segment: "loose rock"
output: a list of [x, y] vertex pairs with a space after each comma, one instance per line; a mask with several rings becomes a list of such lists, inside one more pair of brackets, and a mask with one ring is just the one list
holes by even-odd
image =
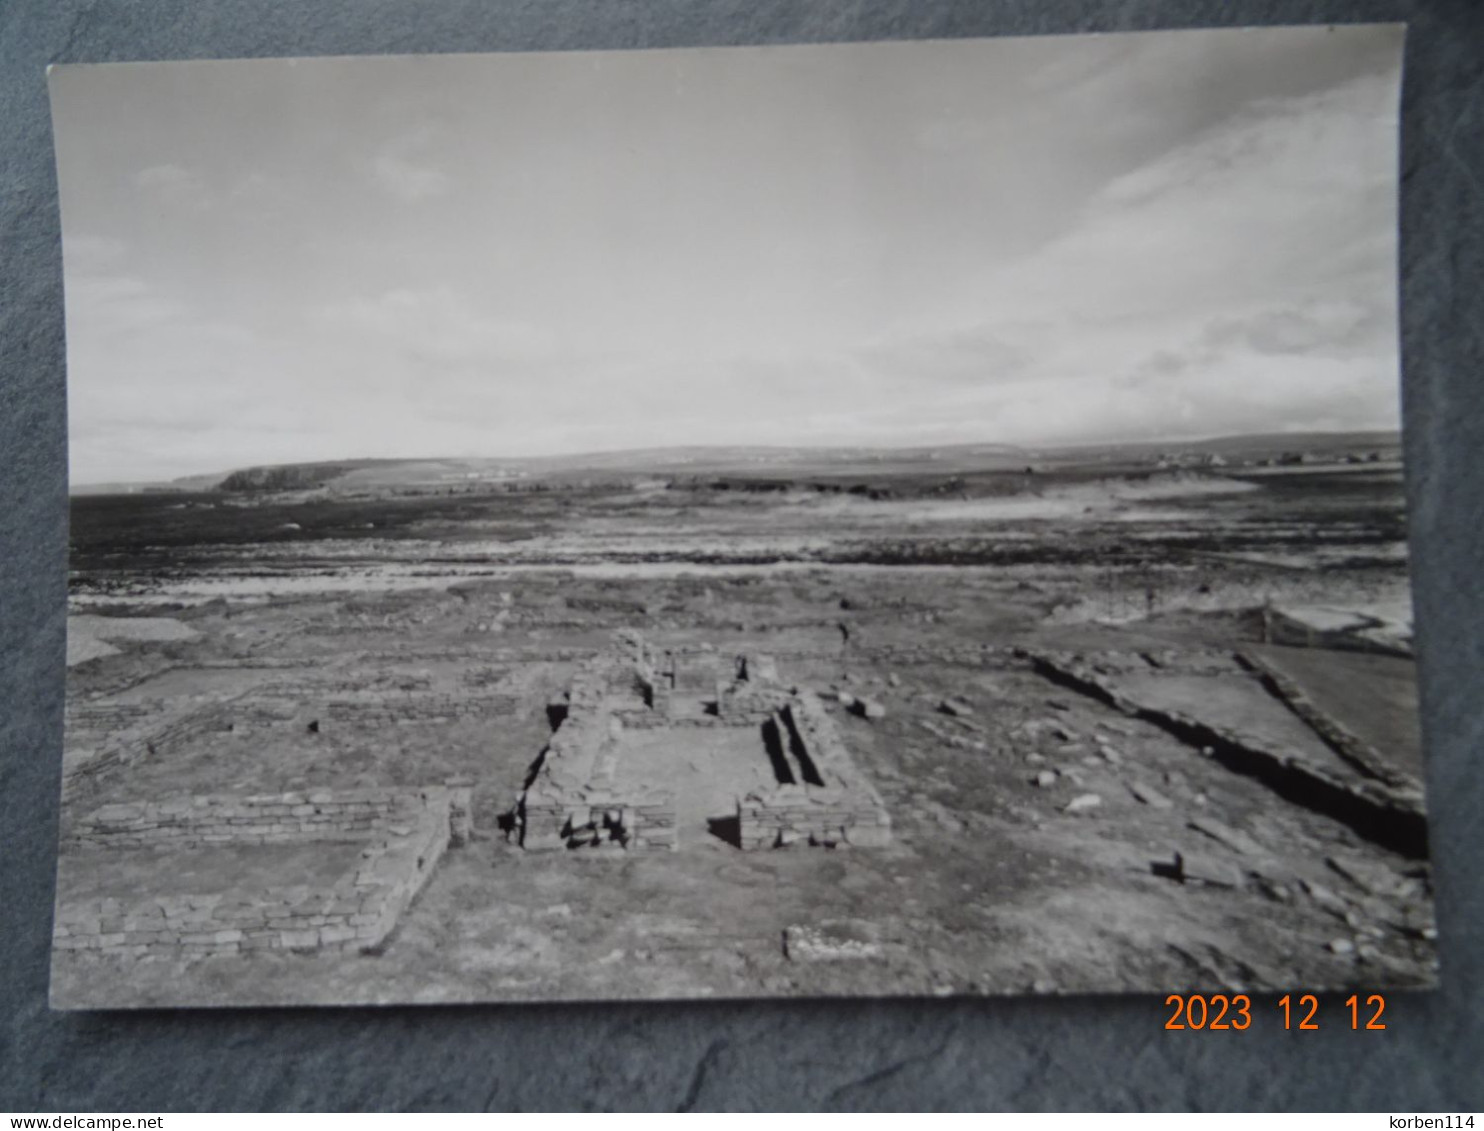
[[1128, 787], [1133, 796], [1142, 803], [1157, 809], [1166, 810], [1173, 808], [1173, 802], [1147, 785], [1139, 782], [1131, 782]]
[[1234, 888], [1242, 886], [1244, 875], [1236, 866], [1211, 855], [1198, 852], [1193, 854], [1182, 852], [1175, 854], [1182, 881], [1194, 881], [1211, 886]]
[[1190, 828], [1202, 833], [1240, 855], [1253, 856], [1262, 856], [1266, 853], [1251, 837], [1208, 816], [1203, 815], [1192, 819], [1187, 823]]

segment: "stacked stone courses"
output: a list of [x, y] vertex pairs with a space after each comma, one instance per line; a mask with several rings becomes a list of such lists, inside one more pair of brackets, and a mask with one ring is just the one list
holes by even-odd
[[57, 948], [100, 956], [227, 955], [256, 951], [379, 950], [449, 845], [467, 839], [468, 787], [403, 790], [351, 790], [238, 798], [212, 797], [105, 806], [80, 822], [72, 837], [93, 850], [332, 842], [363, 843], [356, 865], [328, 889], [289, 885], [206, 894], [172, 894], [62, 901], [53, 934]]
[[323, 713], [331, 721], [364, 725], [453, 722], [469, 719], [485, 719], [507, 717], [518, 712], [521, 705], [517, 698], [508, 694], [482, 696], [445, 693], [368, 693], [355, 698], [337, 698], [324, 703]]
[[610, 685], [621, 678], [609, 663], [595, 662], [580, 671], [571, 685], [566, 717], [550, 739], [534, 781], [525, 791], [518, 807], [522, 846], [528, 849], [603, 848], [655, 851], [672, 851], [676, 843], [674, 793], [661, 789], [616, 790], [613, 781], [617, 740], [624, 724], [607, 709]]
[[[816, 695], [806, 690], [796, 690], [777, 714], [775, 723], [787, 747], [796, 739], [800, 748], [794, 764], [795, 781], [753, 791], [737, 803], [741, 846], [749, 850], [790, 846], [796, 844], [825, 847], [882, 847], [891, 842], [890, 818], [876, 789], [858, 772], [833, 722]], [[809, 776], [817, 778], [817, 784], [810, 784]]]
[[[699, 727], [758, 728], [758, 758], [765, 759], [769, 731], [777, 740], [784, 766], [775, 766], [778, 784], [751, 792], [735, 802], [742, 849], [758, 849], [802, 845], [833, 848], [845, 846], [878, 847], [890, 843], [890, 821], [879, 795], [856, 769], [832, 719], [812, 692], [780, 686], [773, 657], [758, 655], [738, 658], [735, 679], [714, 680], [716, 657], [704, 653], [705, 663], [681, 652], [667, 652], [661, 661], [636, 633], [627, 630], [615, 635], [615, 648], [587, 664], [572, 681], [564, 719], [554, 733], [515, 809], [521, 845], [528, 849], [612, 848], [673, 850], [677, 845], [674, 792], [633, 785], [617, 786], [624, 729], [674, 729], [680, 756], [686, 731]], [[702, 672], [709, 673], [716, 693], [708, 711], [681, 712], [676, 690], [695, 687]]]
[[64, 794], [70, 780], [79, 776], [91, 776], [111, 768], [133, 764], [150, 755], [172, 753], [193, 743], [206, 734], [225, 733], [234, 729], [231, 709], [223, 703], [212, 703], [176, 718], [162, 728], [146, 730], [139, 726], [140, 717], [129, 711], [115, 716], [127, 724], [124, 729], [102, 735], [100, 740], [93, 738], [99, 732], [86, 728], [68, 731], [64, 762]]
[[178, 848], [225, 843], [260, 844], [358, 840], [418, 818], [428, 805], [441, 803], [446, 814], [449, 790], [443, 786], [416, 790], [376, 789], [319, 790], [246, 796], [222, 795], [188, 796], [156, 801], [119, 802], [105, 805], [74, 821], [65, 833], [75, 843], [105, 847], [163, 847]]

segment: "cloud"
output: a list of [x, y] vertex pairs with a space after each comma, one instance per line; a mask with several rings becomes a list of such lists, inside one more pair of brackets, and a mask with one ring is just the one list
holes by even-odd
[[448, 176], [435, 167], [417, 165], [406, 159], [387, 154], [377, 156], [374, 165], [375, 174], [379, 184], [390, 193], [408, 202], [416, 202], [441, 196], [448, 191], [450, 184]]
[[244, 218], [254, 215], [260, 219], [278, 221], [290, 216], [295, 205], [295, 193], [284, 178], [259, 171], [254, 171], [239, 179], [228, 195], [228, 202], [234, 216]]
[[[184, 474], [219, 465], [268, 432], [287, 431], [315, 416], [318, 391], [308, 390], [283, 349], [237, 321], [213, 315], [188, 298], [154, 284], [140, 274], [82, 270], [86, 256], [67, 262], [66, 292], [69, 434], [73, 478], [79, 482]], [[284, 412], [287, 403], [310, 407], [302, 416]]]
[[163, 164], [145, 168], [134, 175], [133, 183], [157, 201], [173, 208], [203, 211], [211, 205], [210, 196], [202, 177], [194, 171], [176, 164]]
[[[676, 443], [1052, 443], [1383, 423], [1396, 418], [1395, 66], [1312, 32], [1281, 53], [1226, 35], [1025, 42], [1009, 67], [966, 66], [953, 83], [934, 73], [882, 92], [877, 118], [759, 67], [770, 55], [738, 53], [738, 79], [711, 92], [757, 91], [745, 123], [650, 83], [614, 84], [612, 100], [548, 98], [529, 115], [488, 115], [504, 63], [477, 84], [455, 84], [485, 64], [429, 60], [426, 80], [380, 90], [387, 114], [343, 95], [364, 62], [304, 63], [304, 128], [285, 129], [265, 101], [238, 140], [203, 129], [197, 152], [173, 129], [149, 148], [97, 145], [103, 175], [74, 185], [66, 249], [69, 350], [78, 466], [127, 451], [142, 469], [384, 454], [489, 453]], [[1269, 84], [1326, 49], [1329, 63]]]
[[1075, 213], [1061, 232], [1026, 254], [983, 273], [946, 309], [902, 333], [897, 343], [862, 355], [862, 364], [910, 373], [915, 399], [902, 383], [900, 427], [928, 432], [958, 419], [960, 430], [988, 440], [1138, 438], [1256, 429], [1394, 426], [1399, 416], [1395, 271], [1395, 76], [1369, 75], [1317, 94], [1254, 102], [1109, 181]]
[[1036, 353], [1023, 326], [976, 326], [951, 330], [937, 335], [919, 335], [871, 343], [854, 355], [861, 370], [877, 375], [877, 380], [898, 390], [909, 380], [923, 396], [930, 396], [935, 389], [1023, 380], [1034, 364]]
[[85, 233], [63, 232], [64, 260], [68, 270], [85, 275], [100, 273], [115, 269], [126, 256], [128, 245], [120, 238]]
[[378, 350], [390, 350], [418, 366], [418, 377], [432, 376], [435, 369], [480, 369], [493, 374], [515, 365], [543, 364], [555, 359], [561, 347], [558, 337], [546, 327], [504, 318], [451, 287], [395, 288], [373, 296], [359, 296], [323, 307], [319, 317], [333, 333], [350, 334], [375, 343]]
[[66, 281], [66, 312], [69, 329], [69, 352], [98, 347], [101, 361], [127, 339], [147, 338], [163, 326], [181, 319], [184, 313], [180, 304], [152, 287], [139, 275], [69, 271]]
[[452, 187], [452, 180], [429, 155], [436, 142], [430, 127], [424, 126], [385, 145], [373, 159], [372, 168], [374, 180], [383, 190], [404, 201], [416, 203], [445, 195]]
[[1260, 101], [1111, 182], [1092, 198], [1069, 231], [1043, 249], [1031, 270], [1019, 272], [1022, 292], [1041, 297], [1070, 296], [1107, 313], [1179, 309], [1199, 300], [1211, 305], [1256, 294], [1322, 288], [1362, 270], [1362, 287], [1391, 276], [1395, 243], [1395, 164], [1386, 158], [1395, 142], [1395, 82], [1389, 76], [1366, 76], [1315, 95]]

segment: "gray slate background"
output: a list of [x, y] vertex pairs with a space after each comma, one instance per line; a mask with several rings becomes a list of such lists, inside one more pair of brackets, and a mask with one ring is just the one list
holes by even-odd
[[[1460, 2], [970, 0], [715, 0], [99, 0], [0, 0], [0, 848], [0, 1110], [567, 1108], [1099, 1108], [1464, 1110], [1484, 1108], [1484, 869], [1480, 869], [1484, 778], [1478, 771], [1484, 717], [1484, 395], [1480, 357], [1481, 135], [1484, 5]], [[1256, 1023], [1245, 1033], [1166, 1033], [1159, 999], [704, 1003], [65, 1015], [47, 1011], [46, 992], [62, 723], [66, 530], [64, 348], [59, 233], [44, 66], [56, 62], [379, 53], [682, 46], [1055, 33], [1328, 21], [1409, 23], [1404, 90], [1402, 279], [1406, 440], [1444, 992], [1391, 997], [1385, 1033], [1350, 1032], [1338, 997], [1324, 999], [1324, 1030], [1284, 1033], [1271, 996], [1255, 1001]]]

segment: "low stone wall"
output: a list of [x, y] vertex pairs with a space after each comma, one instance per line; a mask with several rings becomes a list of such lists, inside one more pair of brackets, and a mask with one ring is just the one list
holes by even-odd
[[798, 781], [752, 791], [738, 802], [739, 834], [743, 849], [785, 847], [796, 844], [824, 847], [882, 847], [891, 841], [891, 821], [879, 793], [857, 770], [832, 720], [815, 694], [806, 690], [793, 694], [776, 716], [778, 730], [786, 748], [796, 739], [803, 750], [791, 750], [785, 755], [797, 763]]
[[[316, 804], [331, 811], [355, 840], [365, 842], [355, 867], [328, 889], [298, 885], [187, 895], [164, 892], [125, 898], [99, 898], [59, 903], [53, 939], [57, 950], [109, 957], [234, 955], [257, 951], [374, 951], [383, 946], [402, 913], [426, 883], [446, 848], [467, 836], [468, 788], [431, 787], [414, 791], [343, 791], [330, 801], [310, 802], [312, 794], [242, 799], [235, 807], [229, 799], [216, 798], [200, 808], [222, 832], [206, 834], [199, 841], [160, 832], [180, 825], [158, 824], [152, 846], [188, 847], [193, 844], [255, 844], [334, 839], [323, 835], [301, 836], [314, 814], [267, 812]], [[98, 827], [111, 830], [91, 837], [89, 851], [139, 846], [143, 825], [125, 829], [117, 812]], [[383, 814], [396, 817], [371, 830], [360, 828], [368, 813], [384, 805]], [[271, 815], [275, 825], [269, 832], [240, 833], [243, 828], [258, 827]], [[251, 812], [254, 826], [233, 824], [233, 813]], [[174, 805], [164, 801], [161, 817], [170, 821], [179, 816]], [[299, 826], [290, 831], [288, 816], [299, 818]], [[148, 822], [142, 811], [134, 820]]]
[[716, 699], [718, 716], [727, 725], [761, 724], [771, 715], [790, 702], [790, 693], [780, 687], [744, 681], [717, 684]]
[[367, 665], [383, 665], [399, 667], [415, 663], [446, 662], [520, 665], [541, 662], [571, 662], [591, 659], [599, 650], [590, 647], [584, 648], [557, 647], [548, 649], [529, 647], [498, 647], [461, 645], [451, 647], [393, 650], [365, 649], [343, 654], [336, 662], [347, 667], [363, 667]]
[[188, 662], [162, 662], [143, 671], [134, 670], [121, 674], [106, 682], [89, 682], [89, 689], [86, 693], [87, 700], [96, 700], [118, 694], [174, 671], [207, 670], [271, 670], [301, 668], [305, 666], [304, 660], [263, 656], [249, 656], [217, 659], [198, 658]]
[[65, 711], [65, 723], [68, 737], [82, 734], [95, 733], [106, 735], [139, 726], [158, 714], [162, 708], [160, 701], [155, 700], [137, 703], [107, 704], [88, 703], [68, 704]]
[[1247, 735], [1184, 713], [1143, 704], [1120, 689], [1115, 680], [1097, 670], [1098, 662], [1082, 655], [1025, 649], [1021, 652], [1047, 680], [1094, 698], [1123, 713], [1154, 724], [1192, 747], [1209, 748], [1218, 761], [1234, 770], [1259, 778], [1288, 799], [1338, 818], [1366, 838], [1418, 859], [1427, 857], [1427, 830], [1422, 787], [1397, 787], [1358, 775], [1346, 781], [1329, 771]]
[[153, 733], [146, 742], [151, 754], [172, 753], [194, 742], [204, 735], [230, 732], [233, 727], [231, 708], [224, 704], [212, 704], [188, 713]]
[[485, 664], [468, 668], [460, 673], [460, 682], [465, 686], [475, 688], [489, 688], [506, 682], [510, 676], [510, 668], [502, 665], [498, 666]]
[[448, 787], [430, 787], [414, 790], [394, 789], [317, 790], [248, 796], [187, 796], [162, 800], [110, 803], [70, 822], [64, 834], [71, 843], [104, 847], [158, 847], [179, 848], [223, 844], [267, 844], [318, 841], [356, 841], [402, 828], [418, 820], [430, 806], [441, 808], [447, 820], [450, 791]]
[[1384, 621], [1357, 613], [1356, 624], [1331, 628], [1317, 627], [1306, 622], [1301, 617], [1265, 605], [1260, 611], [1264, 642], [1278, 645], [1345, 650], [1412, 658], [1414, 653], [1410, 637], [1399, 636], [1389, 630]]
[[758, 723], [766, 719], [767, 712], [751, 717], [740, 719], [724, 719], [716, 715], [704, 714], [671, 715], [667, 717], [656, 711], [645, 709], [629, 711], [621, 710], [613, 712], [612, 716], [622, 722], [626, 729], [641, 730], [733, 727]]
[[276, 681], [259, 685], [248, 694], [255, 698], [279, 699], [301, 702], [314, 702], [342, 698], [356, 699], [379, 695], [400, 695], [426, 693], [431, 687], [432, 677], [426, 673], [398, 672], [379, 670], [353, 678], [349, 676], [335, 678], [319, 677], [294, 681]]
[[738, 803], [739, 832], [742, 849], [752, 850], [804, 845], [818, 847], [883, 847], [891, 842], [890, 818], [874, 792], [857, 788], [780, 785], [769, 789], [752, 791]]
[[1254, 653], [1244, 651], [1237, 654], [1240, 661], [1261, 678], [1267, 688], [1323, 739], [1335, 751], [1363, 773], [1392, 787], [1422, 793], [1423, 783], [1388, 763], [1381, 753], [1339, 721], [1329, 715], [1312, 700], [1298, 683]]
[[[226, 703], [213, 702], [181, 716], [154, 730], [146, 729], [149, 718], [159, 714], [163, 708], [157, 701], [142, 715], [119, 708], [106, 708], [97, 714], [94, 707], [76, 708], [80, 725], [75, 727], [70, 720], [64, 738], [64, 796], [70, 792], [79, 778], [91, 777], [112, 768], [133, 764], [152, 754], [171, 753], [197, 740], [204, 734], [229, 732], [233, 729], [232, 710]], [[105, 719], [125, 721], [125, 727], [111, 732], [94, 728]]]
[[320, 711], [322, 728], [326, 719], [332, 722], [359, 726], [392, 725], [407, 723], [449, 722], [505, 717], [518, 713], [522, 707], [521, 701], [513, 695], [472, 695], [401, 693], [369, 693], [361, 697], [332, 699], [324, 703]]
[[527, 849], [621, 849], [643, 851], [673, 851], [676, 846], [676, 814], [674, 793], [662, 789], [626, 793], [610, 792], [596, 788], [563, 792], [537, 786], [526, 793], [521, 807], [523, 827], [522, 845]]
[[878, 663], [909, 665], [914, 664], [945, 664], [980, 667], [1002, 670], [1020, 666], [1009, 649], [998, 645], [986, 644], [978, 646], [945, 644], [900, 645], [859, 645], [852, 643], [846, 650], [847, 659], [868, 660]]
[[147, 739], [153, 722], [165, 708], [158, 700], [143, 703], [101, 705], [68, 703], [65, 716], [64, 743], [64, 779], [98, 773], [110, 767], [132, 762], [148, 753]]
[[[660, 789], [617, 789], [614, 785], [617, 740], [625, 725], [609, 695], [615, 679], [633, 676], [632, 656], [624, 655], [618, 665], [595, 661], [575, 676], [569, 691], [566, 716], [550, 739], [535, 776], [515, 809], [523, 848], [534, 850], [593, 848], [673, 851], [676, 845], [674, 793]], [[664, 717], [636, 707], [623, 713], [650, 715], [659, 723]]]
[[825, 784], [870, 790], [870, 786], [860, 776], [834, 722], [815, 693], [807, 690], [801, 690], [790, 698], [786, 710], [790, 721], [804, 743], [808, 754], [825, 780]]
[[[716, 714], [674, 715], [674, 701], [662, 694], [672, 675], [687, 671], [688, 654], [667, 651], [660, 671], [655, 669], [655, 655], [636, 634], [622, 633], [611, 655], [592, 661], [574, 680], [565, 713], [515, 811], [522, 844], [527, 849], [590, 848], [675, 849], [676, 815], [673, 791], [616, 789], [620, 734], [627, 728], [759, 727], [759, 759], [772, 750], [777, 775], [787, 783], [752, 792], [736, 804], [743, 848], [769, 848], [792, 844], [881, 846], [890, 841], [890, 821], [879, 795], [858, 773], [830, 717], [814, 693], [781, 687], [774, 658], [760, 654], [725, 664], [733, 677], [715, 681]], [[704, 667], [713, 678], [722, 663], [711, 653], [700, 653], [708, 662], [690, 665], [690, 671]], [[792, 760], [793, 770], [786, 774], [777, 760]]]

